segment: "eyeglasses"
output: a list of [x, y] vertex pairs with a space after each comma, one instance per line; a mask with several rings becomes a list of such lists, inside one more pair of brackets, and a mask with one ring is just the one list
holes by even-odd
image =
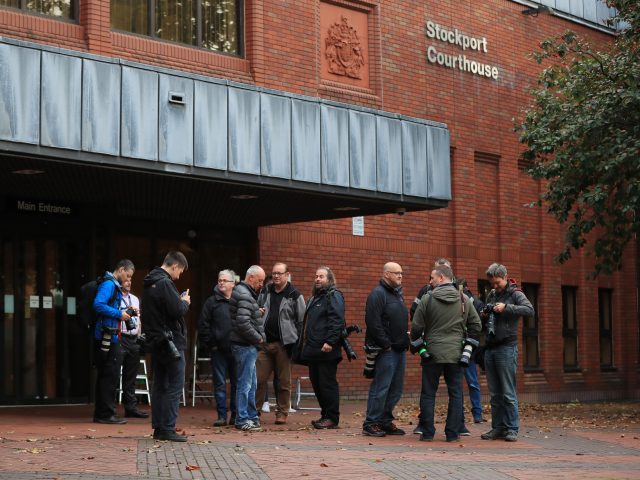
[[235, 281], [234, 280], [218, 279], [217, 283], [221, 284], [222, 283], [235, 283]]
[[389, 271], [387, 272], [393, 274], [397, 276], [402, 276], [403, 274], [403, 272], [402, 271], [398, 272], [395, 272]]
[[272, 272], [271, 275], [274, 276], [280, 276], [284, 275], [289, 272], [284, 271], [286, 272]]

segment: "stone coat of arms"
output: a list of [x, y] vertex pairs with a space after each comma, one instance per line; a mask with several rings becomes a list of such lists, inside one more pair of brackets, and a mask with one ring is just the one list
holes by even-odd
[[328, 61], [329, 72], [339, 75], [345, 76], [356, 79], [362, 79], [362, 75], [361, 70], [365, 63], [364, 57], [358, 36], [357, 31], [348, 24], [348, 19], [342, 15], [340, 23], [336, 22], [328, 29], [328, 35], [325, 41], [325, 55]]

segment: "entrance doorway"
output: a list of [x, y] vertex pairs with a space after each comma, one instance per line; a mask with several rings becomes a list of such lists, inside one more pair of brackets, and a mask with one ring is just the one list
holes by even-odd
[[80, 236], [77, 228], [55, 230], [46, 222], [36, 222], [0, 235], [0, 287], [2, 307], [0, 322], [0, 340], [2, 359], [0, 363], [0, 404], [26, 404], [71, 403], [86, 401], [90, 369], [87, 328], [76, 319], [76, 295], [87, 267], [90, 241]]

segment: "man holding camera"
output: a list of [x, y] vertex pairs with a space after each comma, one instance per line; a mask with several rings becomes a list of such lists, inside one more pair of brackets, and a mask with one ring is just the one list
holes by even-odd
[[265, 398], [268, 378], [273, 371], [274, 377], [274, 385], [277, 385], [276, 396], [277, 402], [275, 423], [280, 425], [286, 423], [291, 401], [291, 364], [290, 359], [291, 349], [296, 342], [301, 331], [305, 308], [304, 298], [298, 290], [292, 286], [289, 280], [288, 266], [281, 262], [276, 262], [272, 270], [272, 284], [265, 288], [266, 292], [263, 317], [266, 340], [258, 352], [256, 365], [257, 375], [257, 389], [256, 398], [260, 401]]
[[131, 279], [123, 281], [122, 288], [122, 297], [120, 308], [130, 315], [130, 319], [121, 321], [121, 342], [122, 351], [121, 362], [122, 372], [121, 376], [122, 392], [122, 402], [124, 406], [125, 417], [138, 418], [148, 418], [148, 413], [140, 411], [137, 407], [137, 399], [135, 393], [136, 379], [140, 364], [140, 345], [139, 341], [141, 332], [140, 309], [139, 298], [130, 292], [131, 286]]
[[261, 318], [263, 312], [257, 302], [258, 295], [263, 286], [265, 278], [265, 272], [259, 265], [253, 265], [247, 270], [244, 281], [240, 282], [233, 290], [230, 300], [231, 331], [230, 340], [236, 376], [236, 412], [235, 425], [237, 429], [249, 432], [261, 431], [256, 405], [256, 394], [257, 380], [256, 371], [257, 345], [264, 343], [264, 331]]
[[156, 267], [144, 278], [144, 288], [142, 305], [145, 311], [145, 328], [147, 340], [152, 356], [153, 383], [152, 392], [152, 426], [154, 430], [153, 439], [186, 442], [186, 437], [177, 433], [176, 428], [180, 399], [184, 387], [185, 369], [185, 351], [187, 347], [185, 316], [190, 304], [189, 289], [180, 295], [174, 283], [188, 267], [187, 259], [181, 252], [171, 251], [166, 256], [161, 267]]
[[519, 421], [518, 404], [516, 388], [516, 376], [518, 356], [518, 320], [523, 316], [534, 316], [534, 307], [513, 280], [508, 280], [506, 266], [494, 262], [487, 270], [486, 276], [493, 289], [486, 298], [486, 306], [482, 313], [485, 324], [486, 341], [484, 361], [490, 397], [492, 420], [492, 430], [481, 435], [482, 439], [489, 440], [502, 439], [513, 443], [518, 440]]
[[125, 259], [118, 262], [113, 272], [106, 272], [102, 280], [98, 281], [96, 294], [93, 303], [93, 311], [96, 316], [96, 322], [94, 334], [95, 352], [95, 359], [97, 370], [95, 397], [94, 422], [106, 424], [123, 424], [128, 422], [124, 419], [116, 416], [116, 405], [115, 401], [118, 384], [122, 351], [119, 341], [120, 321], [130, 320], [130, 316], [127, 312], [120, 309], [122, 294], [121, 288], [124, 282], [130, 281], [135, 269], [133, 262]]
[[403, 435], [406, 433], [394, 424], [393, 410], [402, 395], [404, 374], [406, 363], [406, 351], [409, 345], [409, 339], [407, 335], [408, 311], [405, 305], [401, 286], [403, 275], [401, 266], [394, 262], [389, 262], [384, 265], [382, 278], [367, 298], [365, 314], [366, 330], [366, 344], [381, 349], [375, 361], [374, 376], [368, 393], [367, 414], [363, 426], [363, 435], [378, 437], [389, 435]]
[[419, 344], [418, 350], [422, 358], [422, 388], [420, 402], [421, 415], [420, 420], [421, 433], [420, 441], [432, 441], [435, 435], [434, 416], [435, 400], [440, 377], [443, 373], [447, 385], [449, 400], [445, 430], [446, 440], [450, 442], [459, 441], [463, 410], [462, 397], [461, 369], [463, 345], [475, 342], [481, 331], [480, 319], [470, 299], [456, 288], [452, 283], [453, 275], [452, 269], [446, 265], [436, 265], [431, 273], [431, 283], [434, 289], [422, 297], [413, 317], [411, 332], [412, 345]]

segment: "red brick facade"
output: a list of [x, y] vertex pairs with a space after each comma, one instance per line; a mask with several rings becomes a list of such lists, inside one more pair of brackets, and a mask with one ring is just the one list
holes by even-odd
[[[368, 12], [368, 50], [366, 54], [370, 88], [365, 91], [349, 86], [344, 88], [321, 81], [320, 0], [244, 0], [244, 56], [240, 58], [110, 30], [109, 1], [81, 0], [80, 20], [77, 24], [0, 8], [0, 35], [249, 83], [268, 88], [351, 103], [445, 123], [451, 132], [453, 202], [443, 210], [365, 218], [365, 237], [352, 236], [350, 219], [266, 227], [259, 230], [260, 261], [268, 270], [275, 260], [288, 263], [295, 283], [308, 296], [316, 267], [325, 263], [333, 268], [347, 301], [347, 322], [363, 325], [364, 304], [386, 261], [393, 260], [402, 264], [407, 304], [427, 279], [434, 258], [442, 256], [452, 259], [455, 275], [466, 277], [473, 290], [490, 262], [501, 261], [518, 281], [539, 284], [539, 331], [540, 371], [525, 373], [520, 362], [519, 388], [526, 399], [610, 398], [637, 395], [638, 365], [638, 334], [636, 292], [635, 249], [631, 246], [622, 273], [593, 280], [586, 279], [594, 260], [580, 252], [565, 266], [557, 266], [552, 259], [561, 247], [562, 229], [540, 209], [524, 207], [540, 193], [542, 186], [525, 176], [517, 160], [521, 149], [512, 127], [529, 101], [526, 90], [533, 85], [541, 67], [527, 57], [544, 37], [557, 35], [571, 27], [596, 42], [610, 42], [610, 36], [552, 15], [522, 16], [522, 5], [506, 0], [471, 1], [431, 0], [420, 2], [401, 0], [395, 2], [336, 0], [331, 4]], [[579, 372], [565, 372], [563, 362], [562, 308], [561, 285], [576, 286], [578, 292]], [[613, 288], [613, 335], [615, 371], [601, 371], [599, 360], [598, 288]], [[500, 68], [497, 81], [427, 62], [427, 48], [432, 45], [444, 53], [462, 55]], [[467, 50], [425, 36], [425, 24], [430, 20], [449, 29], [457, 28], [468, 35], [487, 38], [487, 53]], [[365, 396], [368, 383], [362, 376], [362, 358], [340, 368], [341, 389], [345, 395]], [[405, 391], [412, 395], [420, 391], [420, 373], [417, 359], [409, 357]], [[363, 335], [352, 340], [360, 353]]]

